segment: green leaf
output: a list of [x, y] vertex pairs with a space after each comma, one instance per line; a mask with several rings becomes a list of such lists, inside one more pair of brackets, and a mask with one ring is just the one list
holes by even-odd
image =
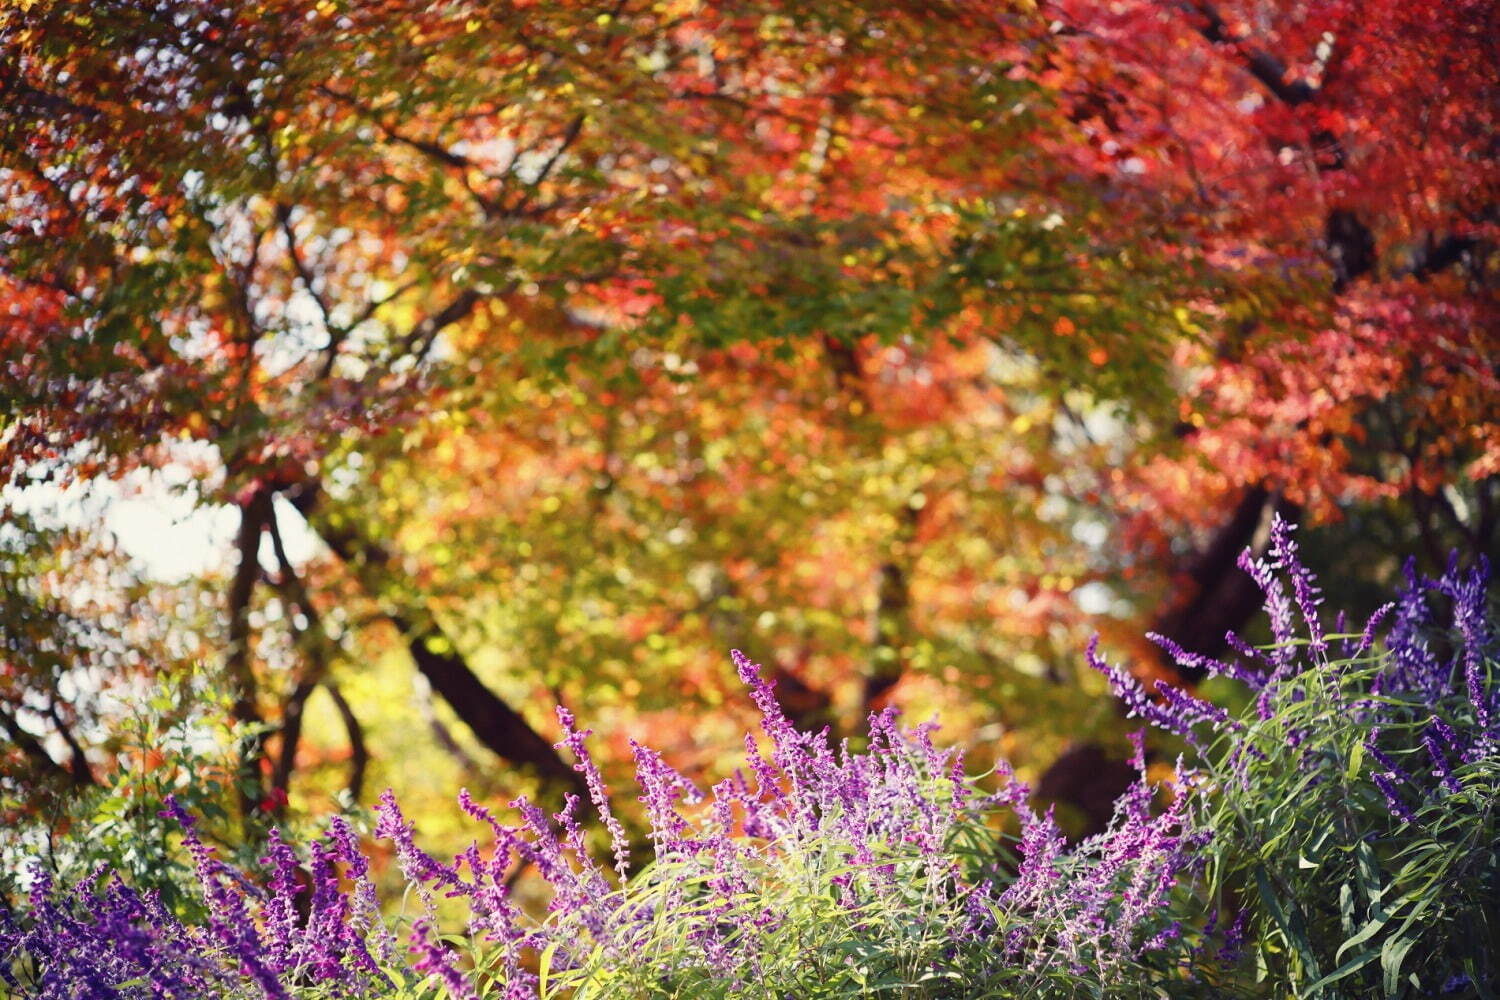
[[1264, 865], [1258, 865], [1255, 870], [1255, 877], [1259, 894], [1263, 903], [1290, 945], [1297, 953], [1302, 962], [1305, 975], [1315, 978], [1321, 977], [1315, 953], [1306, 935], [1306, 922], [1299, 908], [1293, 903], [1289, 912], [1282, 904], [1276, 894]]
[[1342, 944], [1335, 955], [1335, 961], [1341, 959], [1345, 952], [1362, 944], [1371, 939], [1383, 929], [1389, 920], [1388, 915], [1381, 911], [1380, 916], [1367, 922], [1357, 933]]
[[1352, 780], [1359, 774], [1365, 753], [1364, 741], [1356, 741], [1351, 751], [1348, 764], [1345, 770], [1345, 780]]
[[544, 949], [539, 958], [539, 968], [538, 975], [539, 979], [538, 990], [539, 997], [543, 1000], [547, 997], [553, 957], [561, 942], [560, 940], [554, 940]]
[[1394, 996], [1397, 992], [1400, 979], [1400, 970], [1405, 957], [1416, 941], [1416, 937], [1393, 937], [1385, 942], [1380, 953], [1384, 982], [1384, 991], [1389, 996]]
[[1378, 957], [1380, 953], [1373, 949], [1369, 949], [1352, 958], [1337, 969], [1313, 983], [1306, 991], [1309, 996], [1316, 995], [1325, 987], [1352, 974]]

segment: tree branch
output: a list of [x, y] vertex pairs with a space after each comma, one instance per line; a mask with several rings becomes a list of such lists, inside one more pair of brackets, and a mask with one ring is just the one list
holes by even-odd
[[41, 771], [48, 775], [61, 779], [71, 779], [71, 773], [55, 760], [51, 756], [37, 739], [23, 728], [15, 718], [7, 712], [0, 711], [0, 725], [10, 737], [13, 744], [29, 758], [33, 760]]
[[272, 788], [283, 794], [276, 800], [276, 812], [281, 812], [284, 808], [301, 736], [306, 702], [319, 684], [326, 683], [332, 645], [323, 627], [317, 610], [287, 555], [274, 506], [268, 519], [268, 528], [278, 566], [279, 586], [301, 610], [308, 623], [306, 629], [299, 629], [293, 619], [292, 628], [307, 660], [307, 666], [283, 706], [278, 759], [273, 771]]
[[1179, 5], [1186, 11], [1197, 16], [1201, 20], [1195, 27], [1209, 43], [1231, 46], [1244, 55], [1247, 70], [1280, 100], [1292, 108], [1310, 101], [1317, 91], [1312, 85], [1302, 80], [1289, 80], [1287, 70], [1283, 61], [1268, 51], [1248, 46], [1244, 40], [1231, 36], [1223, 19], [1212, 3], [1184, 1]]
[[346, 787], [351, 800], [357, 803], [361, 797], [366, 773], [370, 757], [364, 737], [363, 728], [338, 686], [330, 680], [324, 680], [323, 685], [333, 702], [345, 726], [351, 754], [350, 763], [350, 773]]
[[[383, 615], [397, 628], [419, 672], [487, 748], [506, 761], [529, 769], [554, 785], [573, 791], [584, 790], [580, 778], [547, 740], [482, 681], [438, 624], [423, 612], [417, 620], [396, 611], [383, 611]], [[380, 577], [390, 574], [393, 558], [379, 545], [365, 538], [345, 521], [341, 526], [319, 525], [319, 533], [326, 545], [351, 571], [369, 594], [378, 595], [382, 590]], [[317, 484], [308, 484], [292, 501], [308, 519], [317, 502]]]
[[47, 713], [70, 752], [71, 760], [71, 772], [74, 783], [80, 786], [88, 786], [96, 783], [93, 772], [84, 749], [73, 734], [70, 728], [63, 720], [55, 702], [49, 704]]
[[467, 317], [483, 297], [477, 290], [465, 289], [442, 310], [417, 324], [403, 337], [402, 348], [405, 353], [420, 359], [426, 356], [437, 336], [443, 329]]
[[[1262, 606], [1263, 597], [1253, 580], [1237, 566], [1238, 553], [1255, 544], [1266, 519], [1274, 511], [1289, 520], [1297, 520], [1299, 508], [1261, 484], [1246, 490], [1228, 519], [1201, 552], [1189, 562], [1185, 572], [1185, 592], [1177, 602], [1159, 614], [1152, 629], [1177, 643], [1186, 651], [1212, 657], [1220, 655], [1226, 648], [1225, 633], [1241, 629]], [[1162, 665], [1191, 681], [1202, 679], [1199, 672], [1186, 670], [1163, 655]]]
[[236, 722], [254, 730], [241, 741], [241, 755], [238, 779], [243, 819], [248, 819], [259, 806], [261, 785], [260, 764], [264, 750], [264, 736], [258, 730], [264, 722], [257, 705], [257, 691], [250, 660], [250, 636], [249, 609], [259, 568], [259, 547], [262, 532], [272, 514], [272, 492], [258, 483], [240, 505], [241, 521], [236, 541], [239, 560], [232, 579], [228, 597], [229, 629], [225, 671], [233, 693], [231, 715]]

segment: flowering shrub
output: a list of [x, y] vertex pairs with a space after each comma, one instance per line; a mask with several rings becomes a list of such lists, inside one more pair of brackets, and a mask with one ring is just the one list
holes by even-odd
[[[1192, 656], [1154, 636], [1180, 662], [1244, 683], [1253, 698], [1236, 718], [1181, 691], [1165, 690], [1151, 703], [1123, 672], [1096, 661], [1135, 710], [1200, 747], [1195, 762], [1213, 793], [1203, 820], [1213, 832], [1203, 889], [1215, 916], [1230, 913], [1255, 944], [1253, 977], [1274, 984], [1274, 993], [1302, 996], [1494, 996], [1500, 971], [1500, 828], [1495, 819], [1500, 789], [1500, 708], [1496, 629], [1487, 604], [1488, 566], [1461, 571], [1454, 561], [1439, 579], [1420, 579], [1408, 563], [1406, 587], [1357, 633], [1324, 634], [1315, 582], [1299, 562], [1289, 525], [1277, 520], [1266, 561], [1240, 561], [1264, 590], [1274, 643], [1261, 651], [1235, 641], [1243, 662], [1232, 664]], [[1375, 636], [1389, 622], [1383, 643]]]
[[[1268, 562], [1244, 564], [1266, 590], [1275, 643], [1225, 664], [1169, 650], [1182, 661], [1247, 685], [1246, 708], [1235, 714], [1176, 688], [1145, 693], [1127, 672], [1088, 651], [1132, 712], [1188, 741], [1169, 790], [1147, 781], [1144, 739], [1136, 738], [1138, 779], [1120, 799], [1108, 831], [1069, 847], [1050, 815], [1032, 811], [1027, 788], [1002, 769], [983, 791], [964, 774], [962, 756], [933, 743], [933, 724], [903, 728], [892, 711], [873, 716], [863, 750], [793, 729], [755, 665], [733, 654], [762, 718], [763, 740], [747, 737], [744, 770], [701, 792], [646, 746], [634, 746], [639, 795], [650, 828], [651, 860], [640, 869], [573, 718], [557, 714], [611, 851], [610, 864], [591, 854], [577, 796], [552, 816], [523, 798], [511, 804], [520, 821], [509, 826], [461, 792], [460, 805], [491, 833], [447, 864], [424, 853], [392, 795], [381, 797], [375, 834], [392, 842], [413, 898], [414, 919], [382, 916], [366, 858], [350, 825], [337, 817], [303, 855], [273, 834], [257, 872], [226, 865], [196, 836], [194, 817], [171, 803], [203, 892], [205, 918], [189, 922], [107, 870], [65, 888], [36, 873], [24, 911], [0, 914], [0, 976], [22, 997], [670, 997], [1324, 995], [1494, 995], [1499, 868], [1493, 803], [1500, 773], [1493, 632], [1482, 570], [1411, 581], [1396, 603], [1358, 634], [1323, 634], [1314, 581], [1298, 563], [1289, 528], [1277, 523]], [[546, 912], [527, 913], [510, 892], [514, 874], [524, 865], [552, 887]], [[467, 926], [439, 929], [444, 896], [463, 904]]]

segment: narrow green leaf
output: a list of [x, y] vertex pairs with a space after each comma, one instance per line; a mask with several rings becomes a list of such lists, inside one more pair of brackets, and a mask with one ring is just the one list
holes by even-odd
[[1321, 976], [1315, 953], [1306, 937], [1305, 920], [1300, 910], [1293, 903], [1290, 912], [1285, 909], [1275, 892], [1265, 867], [1261, 865], [1256, 867], [1255, 874], [1258, 891], [1264, 904], [1289, 944], [1297, 953], [1304, 967], [1304, 974], [1315, 979]]
[[1313, 983], [1307, 990], [1309, 996], [1315, 995], [1325, 987], [1352, 974], [1381, 955], [1378, 951], [1371, 949], [1357, 955], [1332, 972]]
[[544, 950], [540, 955], [538, 977], [539, 977], [538, 990], [539, 997], [543, 1000], [547, 997], [551, 970], [552, 959], [561, 942], [555, 939]]
[[1381, 963], [1384, 979], [1384, 991], [1389, 996], [1394, 996], [1397, 992], [1400, 980], [1400, 970], [1406, 954], [1416, 942], [1416, 937], [1393, 937], [1386, 941], [1381, 950]]

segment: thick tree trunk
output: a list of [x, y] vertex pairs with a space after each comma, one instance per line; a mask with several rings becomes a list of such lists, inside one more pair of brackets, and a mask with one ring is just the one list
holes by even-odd
[[1116, 801], [1138, 778], [1136, 769], [1125, 761], [1113, 757], [1096, 742], [1071, 743], [1041, 776], [1035, 788], [1034, 800], [1038, 805], [1061, 804], [1076, 812], [1077, 827], [1064, 816], [1070, 839], [1075, 842], [1105, 831], [1114, 815]]
[[902, 565], [893, 561], [880, 564], [877, 603], [872, 630], [872, 660], [863, 685], [863, 703], [866, 713], [883, 709], [889, 694], [905, 675], [906, 664], [901, 649], [904, 640], [910, 608], [910, 596], [906, 572]]

